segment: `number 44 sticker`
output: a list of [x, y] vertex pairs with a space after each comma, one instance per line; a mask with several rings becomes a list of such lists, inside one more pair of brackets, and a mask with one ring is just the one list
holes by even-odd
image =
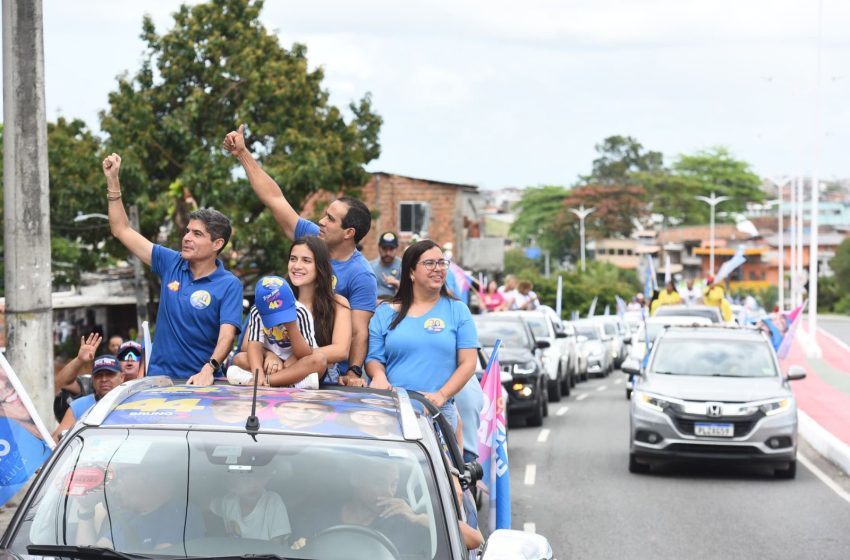
[[171, 400], [163, 398], [149, 398], [131, 402], [125, 403], [115, 408], [118, 410], [134, 410], [142, 412], [154, 412], [167, 410], [177, 412], [191, 412], [195, 410], [201, 410], [205, 407], [197, 405], [201, 399], [192, 398]]

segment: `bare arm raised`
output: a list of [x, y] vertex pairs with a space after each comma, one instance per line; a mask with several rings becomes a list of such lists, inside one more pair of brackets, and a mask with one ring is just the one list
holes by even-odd
[[106, 177], [107, 185], [108, 215], [112, 235], [118, 239], [130, 252], [146, 264], [151, 265], [153, 243], [131, 228], [121, 197], [121, 191], [119, 177], [121, 158], [118, 154], [114, 153], [103, 160], [103, 170]]
[[224, 149], [239, 160], [245, 171], [252, 188], [262, 203], [269, 209], [285, 236], [290, 239], [294, 239], [295, 229], [299, 219], [299, 215], [286, 199], [279, 185], [265, 172], [246, 147], [244, 137], [244, 123], [238, 130], [228, 133], [225, 137], [223, 144]]

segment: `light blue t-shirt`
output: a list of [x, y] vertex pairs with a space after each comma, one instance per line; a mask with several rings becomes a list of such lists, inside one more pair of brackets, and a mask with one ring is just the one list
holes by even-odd
[[95, 394], [89, 394], [75, 399], [71, 402], [70, 407], [73, 412], [75, 420], [79, 420], [96, 402]]
[[457, 349], [480, 348], [474, 322], [467, 306], [458, 300], [441, 297], [431, 310], [419, 317], [406, 316], [392, 331], [388, 327], [397, 313], [389, 303], [379, 306], [370, 322], [369, 335], [369, 351], [365, 362], [376, 361], [384, 364], [390, 384], [406, 389], [424, 392], [436, 392], [445, 384], [457, 368]]
[[216, 260], [216, 270], [210, 275], [197, 279], [193, 278], [188, 262], [177, 252], [159, 245], [154, 245], [151, 264], [153, 272], [161, 278], [161, 292], [148, 376], [164, 375], [180, 379], [185, 379], [197, 373], [211, 357], [217, 343], [221, 324], [232, 324], [239, 333], [242, 326], [242, 308], [243, 290], [239, 279], [224, 268], [220, 260]]
[[369, 262], [375, 275], [377, 284], [377, 293], [378, 297], [389, 298], [395, 296], [397, 290], [396, 286], [385, 283], [383, 275], [394, 277], [396, 280], [400, 280], [401, 266], [401, 259], [396, 257], [389, 266], [385, 266], [379, 257], [374, 260]]

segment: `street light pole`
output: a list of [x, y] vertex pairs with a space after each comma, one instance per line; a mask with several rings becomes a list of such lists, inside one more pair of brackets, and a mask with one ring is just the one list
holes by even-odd
[[710, 207], [710, 273], [713, 277], [715, 271], [714, 265], [715, 261], [715, 209], [716, 205], [731, 198], [727, 196], [723, 196], [717, 197], [713, 191], [710, 197], [700, 196], [694, 197], [698, 200], [708, 203]]
[[594, 207], [586, 209], [582, 204], [579, 209], [572, 208], [568, 209], [580, 219], [580, 247], [581, 269], [584, 273], [586, 269], [585, 262], [585, 218], [596, 209]]
[[778, 298], [778, 304], [780, 311], [784, 310], [785, 292], [784, 288], [785, 256], [783, 204], [784, 206], [784, 187], [792, 182], [790, 178], [784, 178], [777, 180], [771, 180], [777, 188], [778, 200]]

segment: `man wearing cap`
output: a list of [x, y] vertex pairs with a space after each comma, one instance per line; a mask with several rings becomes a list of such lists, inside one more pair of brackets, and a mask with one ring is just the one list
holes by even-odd
[[400, 282], [401, 260], [397, 255], [399, 243], [398, 236], [393, 232], [385, 232], [380, 237], [378, 242], [379, 252], [379, 257], [371, 261], [370, 264], [377, 280], [377, 299], [380, 301], [386, 301], [392, 299], [396, 294]]
[[294, 294], [286, 280], [278, 276], [267, 276], [259, 279], [255, 289], [255, 305], [250, 308], [247, 331], [246, 351], [238, 353], [234, 358], [234, 364], [228, 368], [227, 375], [229, 381], [234, 384], [254, 383], [253, 372], [257, 371], [261, 373], [258, 383], [262, 385], [283, 386], [317, 389], [319, 382], [319, 372], [324, 372], [327, 367], [325, 355], [312, 349], [317, 346], [312, 315], [306, 307], [296, 300]]
[[341, 384], [345, 384], [348, 377], [360, 377], [367, 352], [369, 323], [377, 303], [377, 283], [371, 267], [366, 259], [356, 248], [356, 244], [364, 238], [371, 226], [371, 215], [367, 206], [361, 201], [352, 197], [341, 197], [330, 204], [317, 224], [301, 217], [286, 199], [280, 187], [262, 168], [245, 146], [243, 125], [237, 130], [227, 134], [223, 143], [223, 148], [239, 160], [256, 195], [269, 210], [286, 237], [293, 240], [309, 235], [315, 235], [325, 241], [329, 249], [335, 282], [335, 292], [347, 298], [352, 311], [352, 338], [348, 362], [338, 362]]
[[124, 381], [128, 381], [146, 376], [145, 375], [143, 346], [135, 341], [131, 340], [123, 343], [119, 348], [116, 356], [121, 365], [124, 377]]
[[62, 420], [52, 435], [57, 442], [62, 432], [71, 428], [78, 419], [98, 401], [110, 391], [122, 383], [124, 379], [121, 366], [115, 356], [109, 355], [102, 355], [94, 359], [92, 377], [94, 389], [94, 393], [84, 396], [72, 401]]
[[120, 155], [112, 153], [102, 163], [107, 183], [108, 214], [111, 232], [130, 252], [150, 267], [161, 278], [161, 290], [156, 329], [148, 367], [147, 375], [165, 375], [187, 384], [210, 385], [223, 360], [228, 356], [242, 324], [242, 285], [234, 275], [225, 269], [218, 256], [229, 241], [232, 231], [230, 220], [218, 211], [208, 208], [192, 211], [178, 252], [153, 243], [131, 227], [121, 199], [122, 194], [119, 179]]

